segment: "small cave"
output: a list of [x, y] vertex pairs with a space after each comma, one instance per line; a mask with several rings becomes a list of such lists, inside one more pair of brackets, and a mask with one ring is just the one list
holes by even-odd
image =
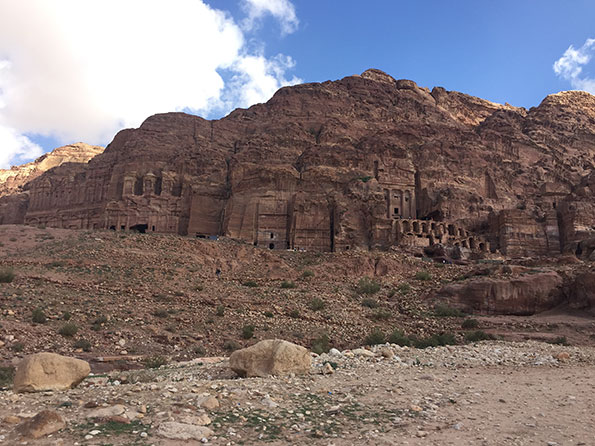
[[131, 231], [135, 231], [139, 233], [146, 233], [146, 232], [148, 228], [148, 224], [136, 224], [138, 225], [131, 226], [130, 229]]

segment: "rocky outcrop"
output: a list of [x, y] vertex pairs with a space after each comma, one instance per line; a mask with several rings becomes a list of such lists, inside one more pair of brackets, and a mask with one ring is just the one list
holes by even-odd
[[186, 234], [202, 237], [225, 235], [265, 248], [328, 251], [383, 248], [398, 245], [425, 247], [438, 243], [470, 249], [503, 252], [510, 256], [553, 255], [572, 248], [589, 234], [595, 224], [593, 177], [595, 149], [595, 98], [587, 93], [567, 92], [549, 96], [538, 106], [529, 110], [491, 102], [438, 87], [430, 91], [409, 80], [397, 80], [378, 70], [369, 71], [332, 82], [314, 83], [282, 88], [267, 103], [236, 110], [223, 119], [210, 121], [178, 112], [152, 116], [137, 129], [120, 131], [102, 154], [83, 164], [56, 167], [28, 184], [18, 215], [22, 222], [67, 228], [97, 228]]
[[252, 346], [233, 352], [230, 358], [230, 368], [241, 377], [263, 377], [271, 375], [305, 374], [309, 372], [311, 364], [310, 352], [305, 348], [287, 341], [275, 339], [276, 340], [263, 340]]
[[28, 438], [37, 439], [54, 433], [66, 427], [66, 424], [61, 415], [54, 411], [48, 410], [43, 410], [32, 418], [25, 421], [16, 428], [16, 432], [23, 437]]
[[16, 367], [13, 385], [13, 392], [31, 392], [51, 390], [64, 390], [77, 386], [90, 372], [90, 367], [87, 362], [79, 359], [62, 356], [54, 353], [38, 353], [29, 356], [22, 360]]
[[564, 300], [561, 292], [562, 278], [555, 272], [541, 272], [517, 277], [500, 279], [484, 278], [476, 279], [463, 283], [450, 284], [442, 288], [435, 296], [435, 300], [440, 303], [444, 303], [472, 314], [492, 314], [529, 315], [552, 309]]
[[77, 163], [84, 164], [94, 157], [103, 152], [104, 148], [99, 146], [94, 146], [83, 143], [76, 143], [54, 149], [52, 152], [44, 155], [32, 162], [18, 166], [14, 166], [8, 170], [0, 169], [0, 197], [22, 191], [24, 186], [30, 181], [38, 177], [48, 170], [66, 163]]
[[579, 274], [573, 281], [568, 290], [568, 304], [570, 308], [581, 310], [593, 315], [595, 315], [595, 272], [584, 272], [586, 273]]

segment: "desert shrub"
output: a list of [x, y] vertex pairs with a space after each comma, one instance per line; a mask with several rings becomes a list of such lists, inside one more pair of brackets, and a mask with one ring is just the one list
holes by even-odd
[[415, 275], [415, 279], [418, 280], [425, 281], [430, 280], [432, 276], [431, 275], [428, 271], [422, 270], [423, 271], [418, 271]]
[[242, 337], [245, 339], [249, 339], [253, 337], [255, 328], [253, 325], [245, 325], [242, 329]]
[[0, 283], [11, 283], [14, 279], [14, 272], [12, 268], [3, 268], [1, 269], [0, 270]]
[[450, 333], [442, 333], [436, 334], [425, 338], [417, 339], [413, 339], [413, 344], [416, 348], [423, 349], [429, 347], [436, 347], [440, 346], [453, 345], [457, 343], [454, 334]]
[[283, 281], [281, 284], [281, 288], [286, 289], [291, 289], [296, 288], [296, 284], [292, 281]]
[[92, 345], [91, 345], [90, 341], [89, 341], [85, 339], [78, 339], [73, 345], [74, 348], [79, 349], [79, 348], [86, 352], [92, 351], [91, 350]]
[[569, 345], [567, 338], [565, 336], [561, 336], [549, 341], [547, 341], [551, 344], [559, 345], [563, 345], [565, 346]]
[[227, 340], [229, 341], [225, 341], [225, 343], [223, 345], [224, 350], [229, 351], [227, 352], [232, 352], [239, 349], [240, 347], [238, 343], [232, 340]]
[[154, 355], [144, 359], [143, 363], [145, 367], [145, 368], [149, 368], [153, 369], [158, 368], [168, 363], [167, 359], [163, 356], [159, 355]]
[[215, 314], [220, 317], [224, 316], [225, 310], [225, 306], [223, 305], [218, 305], [216, 309], [216, 313]]
[[75, 335], [78, 331], [78, 328], [76, 324], [72, 323], [67, 323], [60, 328], [58, 332], [61, 335], [67, 337], [71, 337]]
[[69, 321], [71, 319], [72, 315], [70, 312], [66, 311], [62, 313], [62, 320]]
[[242, 285], [248, 287], [258, 287], [258, 284], [254, 281], [250, 280], [242, 282]]
[[359, 280], [356, 290], [358, 294], [364, 294], [371, 295], [376, 293], [381, 289], [380, 284], [376, 281], [368, 277], [364, 277]]
[[411, 287], [409, 283], [405, 282], [403, 282], [397, 286], [397, 289], [400, 294], [404, 295], [408, 294], [411, 290]]
[[401, 346], [410, 346], [412, 342], [410, 338], [405, 335], [402, 331], [397, 329], [392, 332], [388, 339], [388, 342]]
[[311, 270], [304, 270], [302, 274], [302, 278], [310, 278], [314, 276], [315, 275], [313, 271]]
[[199, 345], [193, 348], [193, 353], [197, 355], [202, 357], [206, 355], [206, 349], [202, 346]]
[[480, 330], [476, 330], [476, 331], [466, 333], [465, 336], [466, 341], [471, 342], [477, 342], [487, 340], [492, 340], [496, 338], [492, 335]]
[[13, 352], [22, 352], [24, 349], [24, 344], [21, 342], [17, 342], [13, 344], [12, 344], [10, 348]]
[[14, 378], [15, 368], [10, 366], [8, 367], [0, 367], [0, 388], [7, 388], [12, 386], [13, 378]]
[[374, 345], [381, 344], [385, 343], [386, 339], [385, 340], [385, 335], [379, 328], [375, 328], [366, 337], [363, 342], [367, 345]]
[[288, 314], [290, 317], [295, 318], [300, 318], [300, 314], [299, 310], [295, 309], [292, 309]]
[[165, 309], [154, 310], [153, 315], [156, 317], [162, 318], [166, 318], [168, 317], [168, 313]]
[[387, 293], [387, 297], [390, 298], [394, 297], [394, 296], [396, 293], [397, 292], [393, 289], [391, 290]]
[[310, 300], [309, 304], [309, 308], [314, 311], [319, 311], [325, 308], [326, 304], [325, 301], [320, 298], [316, 297]]
[[385, 309], [378, 309], [371, 314], [370, 317], [374, 320], [380, 321], [381, 320], [389, 320], [392, 315], [392, 314], [389, 310]]
[[265, 317], [270, 318], [274, 317], [274, 314], [270, 311], [265, 311], [264, 314]]
[[103, 324], [107, 323], [108, 319], [105, 315], [99, 315], [92, 323], [91, 329], [95, 331], [97, 331], [101, 330]]
[[461, 325], [461, 328], [466, 329], [475, 329], [479, 327], [479, 321], [475, 319], [469, 318], [463, 321]]
[[364, 298], [361, 303], [362, 306], [370, 308], [376, 308], [379, 306], [379, 302], [375, 299], [371, 298]]
[[33, 310], [32, 315], [32, 322], [36, 323], [37, 324], [42, 324], [46, 322], [47, 318], [42, 308], [37, 308]]
[[322, 335], [313, 340], [311, 344], [311, 350], [315, 353], [320, 354], [328, 352], [330, 349], [330, 342], [329, 338], [327, 334], [322, 334]]
[[451, 307], [445, 304], [439, 304], [434, 307], [434, 312], [435, 316], [442, 317], [464, 317], [465, 313], [460, 310], [456, 308]]

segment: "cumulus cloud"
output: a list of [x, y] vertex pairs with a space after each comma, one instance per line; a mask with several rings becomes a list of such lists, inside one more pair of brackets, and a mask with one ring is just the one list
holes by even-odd
[[[288, 78], [286, 72], [293, 67], [292, 59], [283, 55], [267, 58], [261, 48], [256, 52], [248, 48], [247, 41], [255, 38], [227, 13], [213, 8], [201, 0], [104, 0], [97, 2], [74, 0], [31, 0], [20, 2], [0, 0], [0, 169], [12, 162], [37, 156], [41, 150], [26, 135], [41, 135], [55, 138], [64, 143], [83, 141], [95, 144], [106, 144], [121, 127], [137, 127], [145, 118], [154, 113], [186, 110], [206, 116], [265, 101], [281, 86], [299, 82], [295, 77]], [[246, 13], [253, 21], [268, 12], [279, 20], [284, 31], [298, 24], [290, 1], [267, 1], [245, 0], [256, 5]], [[293, 17], [284, 15], [283, 8], [292, 11]], [[231, 80], [220, 74], [225, 72]]]
[[293, 33], [297, 28], [299, 24], [294, 5], [288, 0], [244, 0], [243, 6], [249, 15], [244, 22], [244, 26], [249, 29], [253, 29], [258, 24], [259, 20], [268, 15], [271, 15], [280, 21], [282, 31], [286, 34]]
[[557, 75], [570, 82], [573, 88], [587, 91], [595, 95], [595, 78], [587, 76], [583, 72], [583, 68], [590, 62], [595, 51], [595, 39], [587, 39], [583, 46], [577, 49], [571, 45], [565, 52], [562, 57], [555, 62], [553, 68]]

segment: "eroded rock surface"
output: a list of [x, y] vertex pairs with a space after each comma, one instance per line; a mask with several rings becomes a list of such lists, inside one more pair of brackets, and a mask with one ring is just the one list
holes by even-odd
[[188, 234], [204, 237], [224, 234], [265, 248], [339, 251], [357, 248], [385, 248], [396, 244], [423, 247], [438, 243], [484, 252], [499, 250], [509, 256], [549, 255], [576, 250], [579, 242], [595, 234], [595, 177], [593, 173], [595, 149], [595, 97], [585, 92], [564, 92], [548, 96], [540, 105], [529, 110], [495, 103], [438, 87], [430, 91], [409, 80], [397, 80], [378, 70], [371, 70], [339, 80], [282, 88], [265, 104], [236, 110], [222, 120], [210, 121], [178, 112], [151, 116], [137, 129], [120, 131], [105, 151], [86, 164], [59, 166], [24, 186], [24, 195], [12, 205], [20, 222], [67, 228], [98, 228]]
[[14, 378], [13, 388], [14, 392], [32, 392], [50, 390], [64, 390], [77, 386], [90, 372], [90, 367], [87, 362], [79, 359], [62, 356], [54, 353], [37, 353], [29, 356], [24, 359], [17, 365]]
[[283, 340], [276, 339], [272, 340], [263, 340], [252, 346], [235, 351], [230, 358], [230, 366], [232, 370], [242, 377], [262, 377], [273, 375], [303, 374], [309, 372], [311, 363], [310, 352], [305, 348]]

